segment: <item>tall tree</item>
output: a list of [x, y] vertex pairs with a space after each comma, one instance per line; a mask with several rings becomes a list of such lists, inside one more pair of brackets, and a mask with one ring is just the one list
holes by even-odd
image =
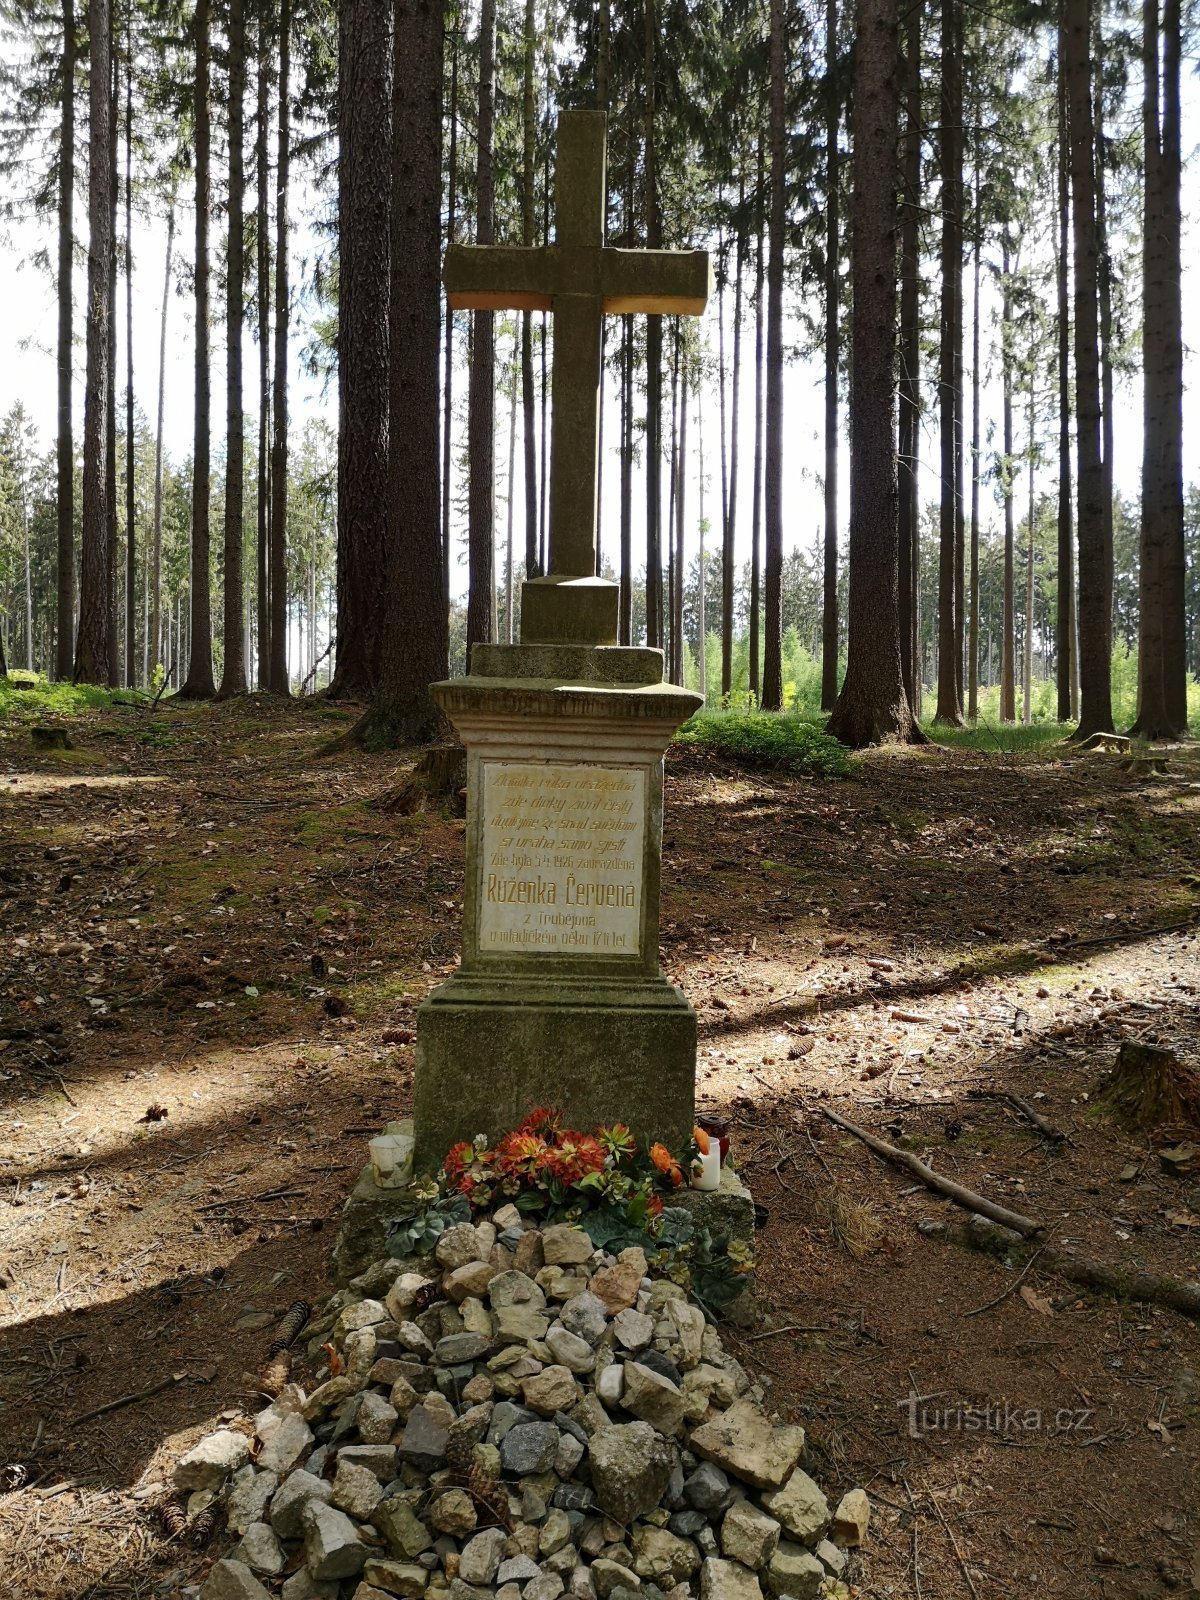
[[905, 127], [902, 160], [902, 205], [900, 231], [900, 301], [898, 409], [898, 603], [902, 676], [913, 715], [919, 714], [922, 684], [919, 605], [920, 508], [919, 493], [921, 318], [920, 237], [922, 175], [921, 39], [922, 7], [913, 5], [906, 14], [904, 67]]
[[179, 694], [185, 698], [211, 698], [215, 691], [212, 658], [210, 574], [210, 452], [209, 257], [211, 110], [210, 105], [211, 0], [197, 0], [195, 19], [195, 86], [194, 93], [196, 233], [195, 238], [195, 311], [194, 422], [190, 591], [190, 644], [188, 674]]
[[963, 219], [963, 106], [960, 32], [961, 0], [941, 0], [941, 110], [939, 144], [941, 171], [941, 306], [938, 385], [940, 450], [937, 721], [957, 725], [962, 723], [962, 671], [961, 584], [957, 570], [962, 542], [962, 241]]
[[155, 444], [152, 571], [149, 614], [147, 621], [150, 670], [165, 660], [163, 647], [162, 610], [163, 503], [164, 483], [164, 425], [168, 312], [171, 288], [176, 216], [176, 168], [173, 163], [168, 209], [163, 295], [160, 320], [159, 368]]
[[133, 302], [132, 196], [133, 104], [133, 3], [127, 0], [126, 9], [125, 150], [125, 270], [126, 280], [125, 505], [126, 555], [125, 568], [125, 684], [132, 689], [136, 680], [136, 585], [135, 440]]
[[[443, 606], [448, 612], [451, 588], [451, 479], [454, 387], [455, 312], [447, 304], [445, 310], [445, 328], [443, 361], [441, 538], [442, 542]], [[449, 129], [447, 217], [447, 245], [453, 244], [457, 238], [459, 101], [459, 61], [462, 43], [461, 27], [455, 26], [450, 29], [451, 64], [450, 101], [448, 113]]]
[[1072, 479], [1070, 361], [1071, 342], [1069, 280], [1070, 225], [1070, 145], [1061, 28], [1055, 81], [1057, 105], [1058, 147], [1056, 167], [1058, 219], [1056, 237], [1058, 443], [1057, 549], [1058, 573], [1055, 628], [1057, 714], [1059, 722], [1067, 722], [1077, 713], [1076, 671], [1074, 529], [1072, 503]]
[[245, 611], [243, 560], [244, 470], [244, 430], [242, 345], [244, 318], [244, 137], [245, 45], [244, 0], [229, 0], [228, 223], [226, 282], [226, 469], [224, 523], [223, 663], [220, 694], [223, 698], [247, 692], [244, 627]]
[[337, 665], [328, 693], [333, 698], [367, 700], [378, 676], [383, 598], [379, 581], [387, 550], [387, 490], [389, 419], [388, 339], [390, 236], [390, 170], [379, 154], [391, 146], [391, 0], [344, 0], [339, 9], [339, 193], [337, 607]]
[[277, 122], [274, 365], [272, 391], [271, 501], [269, 567], [270, 599], [270, 670], [268, 688], [277, 695], [290, 695], [287, 642], [288, 608], [287, 604], [288, 438], [288, 336], [290, 313], [288, 223], [291, 146], [290, 117], [290, 84], [292, 9], [291, 0], [281, 0], [278, 16], [279, 42], [279, 68]]
[[[645, 435], [646, 469], [646, 644], [659, 649], [664, 645], [664, 620], [661, 531], [662, 318], [652, 315], [646, 322], [646, 412]], [[659, 24], [656, 0], [643, 0], [643, 163], [646, 246], [652, 250], [662, 248], [662, 214], [658, 170], [658, 131], [656, 117]]]
[[389, 453], [389, 507], [385, 618], [379, 682], [358, 733], [374, 746], [428, 740], [439, 731], [439, 715], [429, 685], [447, 670], [447, 617], [442, 595], [438, 451], [443, 63], [443, 12], [433, 0], [396, 0], [393, 46], [392, 222], [390, 328], [390, 416], [405, 418], [405, 426], [392, 432]]
[[751, 536], [751, 570], [749, 604], [749, 673], [751, 693], [757, 698], [760, 694], [760, 643], [764, 393], [763, 373], [765, 313], [765, 153], [763, 137], [760, 133], [757, 144], [755, 293], [755, 381], [753, 474]]
[[[538, 523], [535, 395], [531, 312], [525, 311], [521, 318], [521, 374], [525, 519], [525, 572], [528, 580], [539, 574], [537, 540]], [[534, 89], [534, 68], [537, 38], [536, 21], [536, 0], [526, 0], [523, 47], [522, 113], [522, 242], [527, 248], [535, 243], [536, 168], [535, 163], [536, 107]], [[598, 73], [598, 91], [606, 94], [607, 56], [607, 0], [601, 0], [601, 33], [603, 73]]]
[[1181, 208], [1180, 87], [1181, 45], [1180, 0], [1164, 0], [1160, 17], [1158, 0], [1143, 0], [1143, 125], [1144, 147], [1143, 264], [1143, 444], [1139, 582], [1137, 734], [1148, 739], [1179, 738], [1187, 726], [1184, 509], [1182, 463]]
[[269, 156], [271, 33], [268, 21], [270, 7], [259, 4], [256, 31], [257, 62], [255, 164], [256, 182], [256, 221], [255, 234], [257, 325], [259, 352], [259, 387], [256, 510], [256, 684], [261, 691], [271, 687], [270, 530], [271, 500], [270, 451], [270, 259]]
[[[494, 312], [474, 311], [468, 406], [468, 552], [469, 582], [467, 628], [468, 665], [472, 645], [493, 638], [495, 598], [494, 553], [495, 523], [495, 433], [494, 399], [495, 381]], [[482, 0], [479, 39], [479, 76], [476, 193], [476, 236], [478, 244], [487, 245], [494, 242], [495, 213], [493, 136], [494, 132], [496, 56], [496, 0]]]
[[1000, 467], [1004, 512], [1004, 534], [1000, 709], [1000, 720], [1006, 722], [1015, 722], [1015, 553], [1013, 403], [1015, 355], [1014, 349], [1013, 280], [1016, 266], [1006, 225], [1002, 246], [1002, 359], [1002, 417], [1003, 455]]
[[783, 344], [782, 340], [784, 235], [786, 225], [785, 40], [783, 0], [770, 0], [770, 136], [771, 154], [769, 251], [767, 273], [767, 320], [764, 508], [765, 512], [763, 709], [782, 710], [782, 558]]
[[837, 529], [839, 326], [840, 303], [839, 198], [839, 150], [840, 99], [838, 80], [838, 0], [825, 0], [825, 142], [826, 172], [825, 197], [826, 223], [824, 281], [824, 531], [821, 709], [831, 710], [836, 701], [838, 682], [838, 536]]
[[56, 518], [57, 532], [57, 597], [56, 676], [64, 681], [72, 676], [74, 645], [75, 574], [74, 557], [74, 453], [72, 391], [73, 298], [72, 281], [74, 247], [73, 224], [75, 173], [75, 70], [77, 51], [74, 0], [62, 0], [62, 42], [58, 213], [57, 472]]
[[1091, 0], [1063, 0], [1063, 56], [1068, 110], [1074, 278], [1074, 348], [1078, 506], [1080, 719], [1075, 738], [1113, 730], [1110, 667], [1111, 643], [1111, 554], [1105, 547], [1098, 326], [1098, 257], [1094, 162], [1095, 146], [1092, 104]]
[[855, 420], [850, 463], [849, 646], [846, 679], [827, 726], [829, 734], [855, 747], [887, 740], [920, 741], [923, 737], [912, 715], [902, 677], [899, 636], [896, 408], [897, 263], [895, 243], [898, 122], [896, 63], [898, 43], [897, 0], [857, 0], [853, 100], [853, 198], [851, 267], [853, 307], [850, 413]]
[[74, 680], [103, 685], [109, 678], [109, 527], [108, 504], [113, 487], [108, 472], [107, 429], [111, 388], [112, 246], [113, 207], [111, 134], [111, 0], [89, 0], [89, 226], [84, 435], [82, 548], [79, 621], [74, 672]]

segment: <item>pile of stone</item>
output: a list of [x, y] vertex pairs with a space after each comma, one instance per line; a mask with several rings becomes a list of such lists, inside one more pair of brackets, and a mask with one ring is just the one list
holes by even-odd
[[229, 1427], [202, 1440], [177, 1463], [175, 1485], [193, 1495], [193, 1509], [217, 1498], [239, 1543], [211, 1569], [200, 1600], [435, 1600], [704, 1600], [745, 1600], [842, 1594], [846, 1548], [862, 1542], [869, 1509], [862, 1489], [850, 1490], [833, 1513], [818, 1485], [800, 1467], [805, 1431], [768, 1416], [763, 1395], [679, 1285], [648, 1276], [646, 1258], [638, 1248], [606, 1255], [576, 1226], [527, 1227], [508, 1205], [487, 1222], [454, 1226], [441, 1235], [433, 1257], [380, 1262], [332, 1298], [309, 1348], [335, 1350], [329, 1375], [310, 1395], [293, 1384], [253, 1420], [253, 1437]]

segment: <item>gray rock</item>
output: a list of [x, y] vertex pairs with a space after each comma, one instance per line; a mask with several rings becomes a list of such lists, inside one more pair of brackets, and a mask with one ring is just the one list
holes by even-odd
[[608, 1323], [608, 1313], [604, 1304], [596, 1295], [589, 1291], [583, 1291], [566, 1302], [560, 1313], [560, 1321], [567, 1331], [583, 1340], [591, 1347], [597, 1346], [604, 1334]]
[[384, 1538], [390, 1550], [410, 1560], [414, 1560], [429, 1550], [433, 1544], [433, 1536], [412, 1505], [398, 1495], [383, 1500], [377, 1505], [370, 1518], [371, 1523]]
[[582, 1600], [596, 1600], [596, 1593], [589, 1567], [581, 1563], [574, 1568], [568, 1579], [568, 1592]]
[[388, 1445], [357, 1445], [344, 1447], [338, 1453], [339, 1464], [345, 1460], [366, 1467], [383, 1483], [388, 1483], [396, 1476], [398, 1456], [397, 1447]]
[[490, 1590], [468, 1584], [461, 1579], [456, 1577], [451, 1581], [449, 1589], [449, 1600], [491, 1600]]
[[682, 1374], [678, 1367], [659, 1349], [649, 1348], [642, 1352], [639, 1358], [643, 1365], [658, 1373], [677, 1387], [682, 1387]]
[[530, 1581], [523, 1592], [523, 1600], [556, 1600], [563, 1594], [565, 1586], [560, 1575], [552, 1572], [541, 1572], [538, 1577]]
[[555, 1573], [567, 1582], [571, 1573], [579, 1563], [580, 1557], [573, 1545], [567, 1544], [544, 1559], [543, 1566], [546, 1571]]
[[398, 1409], [382, 1396], [369, 1390], [361, 1396], [356, 1418], [360, 1439], [365, 1443], [385, 1444], [389, 1441], [399, 1419]]
[[451, 1439], [462, 1439], [473, 1445], [483, 1441], [488, 1432], [494, 1408], [489, 1401], [468, 1408], [451, 1423], [448, 1431]]
[[426, 1471], [435, 1470], [443, 1464], [449, 1437], [448, 1427], [438, 1420], [432, 1406], [432, 1395], [421, 1405], [416, 1407], [410, 1412], [398, 1446], [399, 1455], [407, 1462]]
[[700, 1556], [693, 1543], [666, 1530], [644, 1524], [634, 1528], [632, 1538], [633, 1564], [635, 1572], [644, 1579], [658, 1579], [669, 1578], [675, 1583], [688, 1580], [700, 1565]]
[[773, 1596], [788, 1596], [792, 1600], [817, 1600], [825, 1575], [825, 1569], [821, 1561], [809, 1550], [788, 1541], [781, 1541], [766, 1570], [765, 1579], [768, 1590]]
[[447, 1229], [439, 1236], [434, 1252], [436, 1261], [444, 1268], [455, 1270], [473, 1261], [486, 1258], [487, 1252], [481, 1249], [481, 1243], [475, 1227], [469, 1223], [462, 1223]]
[[543, 1368], [539, 1373], [522, 1379], [522, 1391], [527, 1405], [540, 1415], [549, 1417], [574, 1405], [580, 1397], [580, 1391], [571, 1370], [567, 1366], [555, 1364]]
[[695, 1541], [703, 1557], [710, 1557], [719, 1555], [719, 1545], [713, 1528], [706, 1524], [696, 1536]]
[[[174, 1470], [174, 1482], [178, 1488], [188, 1490], [218, 1489], [230, 1475], [249, 1460], [250, 1442], [246, 1436], [232, 1430], [219, 1430], [201, 1440], [179, 1460]], [[271, 1462], [264, 1462], [264, 1466], [271, 1467]], [[291, 1414], [282, 1426], [295, 1415]]]
[[398, 1342], [410, 1353], [424, 1357], [431, 1357], [433, 1353], [433, 1345], [427, 1334], [413, 1321], [406, 1321], [399, 1324], [397, 1335]]
[[601, 1558], [592, 1562], [589, 1570], [598, 1600], [608, 1600], [619, 1587], [636, 1592], [641, 1589], [641, 1578], [630, 1569], [622, 1564], [607, 1558]]
[[374, 1326], [389, 1319], [390, 1313], [379, 1300], [367, 1298], [345, 1307], [339, 1314], [334, 1324], [332, 1336], [335, 1343], [340, 1346], [348, 1333], [355, 1332], [369, 1326]]
[[596, 1381], [595, 1391], [600, 1400], [608, 1407], [615, 1407], [620, 1403], [624, 1386], [624, 1366], [619, 1363], [614, 1363], [600, 1372]]
[[589, 1440], [589, 1457], [594, 1490], [599, 1506], [624, 1525], [629, 1526], [641, 1515], [657, 1507], [670, 1474], [672, 1463], [672, 1449], [648, 1422], [639, 1421], [629, 1424], [613, 1425], [597, 1429]]
[[765, 1493], [762, 1498], [764, 1507], [801, 1544], [813, 1545], [825, 1534], [830, 1522], [830, 1512], [827, 1500], [817, 1484], [804, 1472], [797, 1469], [782, 1487]]
[[701, 1570], [701, 1600], [762, 1600], [762, 1591], [758, 1578], [753, 1572], [737, 1563], [710, 1557], [704, 1561]]
[[682, 1538], [694, 1539], [707, 1522], [705, 1514], [697, 1510], [689, 1509], [675, 1512], [668, 1521], [669, 1530]]
[[509, 1583], [523, 1584], [533, 1580], [540, 1574], [540, 1568], [532, 1558], [523, 1553], [501, 1561], [495, 1574], [495, 1582], [502, 1586]]
[[595, 1352], [587, 1340], [569, 1330], [564, 1326], [554, 1325], [545, 1334], [545, 1343], [556, 1361], [570, 1369], [573, 1373], [584, 1374], [594, 1370], [596, 1363]]
[[520, 1424], [536, 1421], [536, 1414], [527, 1408], [509, 1401], [500, 1401], [494, 1406], [487, 1434], [488, 1443], [499, 1444], [511, 1429]]
[[673, 1436], [679, 1432], [684, 1418], [684, 1399], [681, 1390], [660, 1374], [640, 1362], [626, 1361], [624, 1368], [624, 1381], [621, 1403], [624, 1409], [642, 1420], [650, 1422], [657, 1430], [667, 1436]]
[[593, 1507], [595, 1498], [593, 1490], [586, 1485], [571, 1483], [561, 1483], [552, 1495], [552, 1504], [569, 1512], [585, 1513]]
[[247, 1565], [232, 1559], [221, 1559], [213, 1566], [200, 1592], [200, 1600], [270, 1600], [269, 1594]]
[[815, 1553], [831, 1576], [839, 1577], [845, 1569], [847, 1558], [843, 1551], [828, 1540], [820, 1540], [815, 1548]]
[[235, 1532], [242, 1534], [251, 1523], [262, 1520], [267, 1505], [278, 1486], [278, 1476], [272, 1472], [258, 1472], [235, 1484], [229, 1495], [226, 1506], [227, 1525]]
[[501, 1307], [495, 1310], [497, 1337], [510, 1343], [519, 1343], [542, 1339], [550, 1326], [550, 1319], [541, 1311], [528, 1304], [520, 1303]]
[[500, 1445], [502, 1470], [514, 1476], [525, 1477], [552, 1469], [557, 1452], [559, 1437], [558, 1430], [552, 1422], [533, 1422], [519, 1424], [506, 1433]]
[[478, 1333], [460, 1332], [440, 1338], [435, 1348], [435, 1360], [442, 1366], [472, 1363], [490, 1353], [493, 1347], [491, 1340]]
[[572, 1434], [561, 1432], [554, 1462], [554, 1470], [561, 1479], [570, 1479], [579, 1467], [585, 1453], [585, 1446]]
[[553, 1419], [560, 1432], [568, 1434], [586, 1447], [588, 1436], [586, 1429], [570, 1415], [563, 1413], [556, 1413]]
[[[741, 1399], [717, 1417], [695, 1429], [690, 1437], [690, 1448], [698, 1455], [715, 1463], [756, 1488], [775, 1489], [782, 1485], [792, 1472], [804, 1447], [804, 1429], [798, 1426], [772, 1425], [764, 1411], [751, 1400]], [[780, 1516], [773, 1506], [767, 1505], [773, 1515]]]
[[475, 1530], [477, 1519], [476, 1508], [471, 1498], [464, 1490], [456, 1488], [444, 1488], [434, 1500], [428, 1514], [431, 1524], [440, 1532], [457, 1539], [465, 1538]]
[[542, 1230], [541, 1239], [546, 1265], [566, 1266], [580, 1264], [589, 1260], [594, 1252], [594, 1247], [588, 1235], [582, 1229], [566, 1224], [558, 1224]]
[[570, 1543], [571, 1535], [570, 1521], [565, 1511], [560, 1508], [555, 1508], [548, 1513], [540, 1530], [538, 1548], [542, 1557], [551, 1556]]
[[500, 1274], [491, 1281], [487, 1290], [493, 1311], [524, 1304], [533, 1310], [539, 1310], [545, 1306], [546, 1301], [544, 1292], [531, 1277], [520, 1271], [512, 1270]]
[[651, 1317], [630, 1308], [619, 1313], [613, 1320], [613, 1329], [617, 1342], [626, 1350], [635, 1354], [647, 1348], [650, 1344], [653, 1337], [654, 1323]]
[[256, 1573], [266, 1576], [274, 1576], [282, 1572], [285, 1562], [285, 1555], [279, 1539], [271, 1527], [259, 1520], [250, 1524], [233, 1554], [233, 1558], [244, 1563]]
[[367, 1521], [382, 1497], [383, 1489], [378, 1479], [367, 1467], [340, 1459], [333, 1487], [331, 1505], [360, 1521]]
[[[414, 1600], [424, 1592], [429, 1577], [424, 1568], [414, 1563], [401, 1562], [373, 1557], [366, 1562], [363, 1573], [366, 1583], [389, 1594], [404, 1597], [408, 1600]], [[356, 1600], [361, 1591], [356, 1591]]]
[[730, 1506], [721, 1525], [720, 1539], [723, 1555], [757, 1571], [768, 1564], [779, 1542], [781, 1533], [780, 1524], [748, 1501], [740, 1500]]
[[315, 1476], [303, 1468], [292, 1473], [280, 1486], [273, 1497], [270, 1509], [270, 1523], [278, 1537], [289, 1540], [301, 1537], [303, 1533], [302, 1514], [305, 1506], [311, 1501], [327, 1503], [331, 1500], [333, 1489], [332, 1483]]
[[464, 1545], [460, 1558], [459, 1575], [465, 1582], [477, 1585], [489, 1585], [495, 1579], [502, 1559], [507, 1538], [505, 1530], [498, 1528], [490, 1528], [477, 1533]]
[[313, 1580], [306, 1568], [301, 1568], [286, 1581], [281, 1592], [282, 1600], [337, 1600], [339, 1586], [336, 1581], [320, 1582]]
[[300, 1413], [293, 1413], [284, 1418], [280, 1426], [264, 1446], [258, 1458], [259, 1469], [276, 1472], [281, 1478], [293, 1470], [296, 1465], [311, 1452], [315, 1441], [313, 1432]]
[[305, 1559], [310, 1575], [318, 1581], [358, 1576], [369, 1553], [368, 1547], [361, 1541], [354, 1523], [343, 1513], [316, 1499], [309, 1499], [300, 1515], [304, 1535]]

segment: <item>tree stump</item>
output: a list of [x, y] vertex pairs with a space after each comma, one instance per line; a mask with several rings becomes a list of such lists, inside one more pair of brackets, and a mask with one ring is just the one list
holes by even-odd
[[454, 817], [464, 817], [466, 813], [466, 753], [462, 746], [451, 744], [432, 745], [424, 750], [403, 782], [379, 796], [374, 804], [380, 811], [407, 815], [430, 810], [444, 810]]
[[66, 751], [74, 747], [65, 728], [42, 726], [35, 726], [30, 729], [31, 739], [35, 748], [41, 750], [61, 749]]
[[1097, 732], [1081, 742], [1079, 748], [1084, 751], [1099, 750], [1111, 750], [1122, 752], [1129, 748], [1131, 741], [1128, 736], [1105, 732]]
[[1120, 1124], [1130, 1131], [1145, 1132], [1167, 1127], [1200, 1127], [1200, 1077], [1182, 1062], [1170, 1047], [1126, 1039], [1121, 1045], [1115, 1067], [1097, 1095], [1097, 1102], [1111, 1113]]

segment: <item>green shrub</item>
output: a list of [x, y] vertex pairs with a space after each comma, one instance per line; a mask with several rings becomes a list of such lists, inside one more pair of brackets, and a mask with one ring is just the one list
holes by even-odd
[[689, 720], [676, 735], [677, 742], [702, 746], [728, 756], [748, 767], [830, 779], [848, 776], [852, 767], [844, 748], [813, 724], [788, 713], [702, 711]]

